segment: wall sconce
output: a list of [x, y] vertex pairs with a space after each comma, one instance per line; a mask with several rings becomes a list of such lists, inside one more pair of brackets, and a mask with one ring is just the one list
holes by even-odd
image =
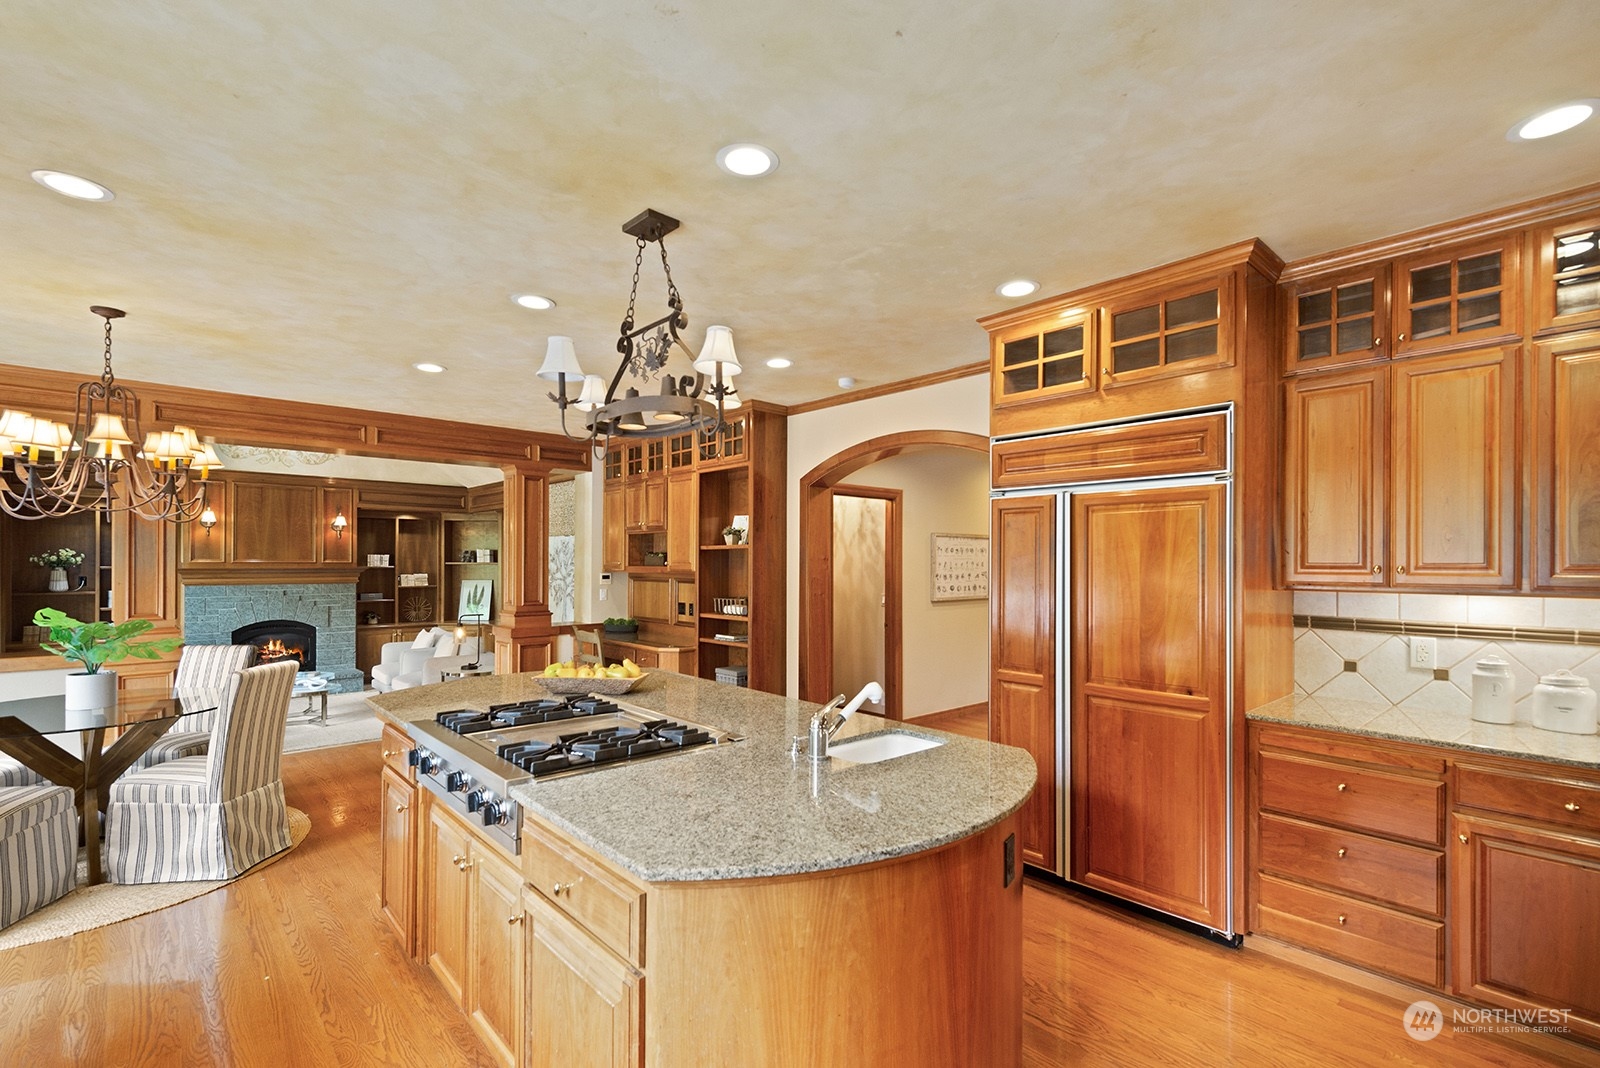
[[218, 517], [211, 507], [207, 505], [202, 512], [197, 521], [204, 528], [207, 538], [211, 535], [212, 528], [216, 526], [218, 522]]
[[342, 539], [343, 534], [349, 525], [347, 519], [340, 508], [331, 523], [331, 528], [335, 533], [337, 538]]

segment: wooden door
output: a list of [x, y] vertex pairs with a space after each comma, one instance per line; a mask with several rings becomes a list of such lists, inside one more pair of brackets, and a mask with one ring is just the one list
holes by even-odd
[[642, 1012], [642, 981], [637, 973], [549, 904], [536, 891], [524, 891], [527, 932], [526, 955], [526, 1033], [523, 1063], [530, 1068], [571, 1068], [574, 1064], [596, 1068], [638, 1068], [643, 1059]]
[[1600, 956], [1595, 947], [1595, 932], [1600, 931], [1600, 841], [1566, 832], [1459, 815], [1452, 816], [1451, 857], [1453, 988], [1461, 996], [1510, 1009], [1568, 1010], [1569, 1017], [1543, 1022], [1566, 1026], [1593, 1041], [1600, 1038]]
[[698, 537], [698, 521], [696, 477], [691, 469], [670, 474], [666, 483], [666, 547], [668, 568], [675, 571], [695, 571]]
[[1039, 780], [1021, 812], [1019, 831], [1024, 862], [1057, 872], [1057, 814], [1059, 810], [1056, 770], [1056, 496], [1004, 498], [992, 501], [992, 528], [990, 601], [992, 666], [990, 700], [992, 741], [1026, 749], [1036, 760]]
[[522, 901], [522, 881], [518, 868], [489, 847], [475, 843], [468, 873], [470, 889], [470, 976], [464, 1008], [490, 1053], [506, 1068], [517, 1064], [522, 1041], [524, 954], [521, 926], [526, 922]]
[[415, 804], [415, 786], [391, 767], [385, 766], [382, 771], [380, 894], [380, 912], [396, 931], [409, 956], [415, 953], [414, 909], [417, 871]]
[[603, 566], [607, 571], [625, 571], [627, 560], [627, 549], [625, 499], [625, 491], [622, 482], [607, 482], [603, 491]]
[[428, 803], [426, 820], [422, 823], [423, 845], [419, 869], [419, 907], [421, 951], [423, 958], [457, 1005], [464, 1005], [469, 961], [469, 884], [465, 865], [470, 857], [472, 846], [468, 831], [442, 806]]
[[1534, 347], [1534, 397], [1531, 409], [1535, 534], [1533, 556], [1537, 587], [1549, 589], [1600, 587], [1600, 418], [1600, 332], [1591, 331]]
[[1286, 536], [1285, 581], [1290, 584], [1379, 586], [1386, 582], [1384, 554], [1386, 528], [1388, 368], [1376, 367], [1357, 371], [1295, 378], [1285, 385], [1285, 436], [1284, 527]]
[[1079, 494], [1072, 498], [1071, 554], [1072, 622], [1071, 785], [1071, 877], [1085, 885], [1221, 930], [1230, 924], [1227, 894], [1227, 610], [1224, 532], [1226, 486], [1213, 485]]
[[1393, 364], [1390, 580], [1396, 586], [1420, 585], [1516, 588], [1516, 548], [1516, 348], [1492, 348], [1461, 354], [1400, 361]]

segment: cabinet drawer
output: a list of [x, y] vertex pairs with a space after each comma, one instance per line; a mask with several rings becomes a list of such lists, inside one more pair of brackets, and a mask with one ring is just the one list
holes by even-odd
[[1260, 877], [1258, 933], [1293, 942], [1349, 962], [1434, 987], [1441, 987], [1443, 980], [1445, 941], [1444, 925], [1326, 891], [1301, 886], [1264, 874]]
[[1218, 413], [1073, 432], [1041, 438], [997, 443], [992, 450], [992, 482], [997, 489], [1221, 471], [1227, 470], [1227, 416]]
[[385, 765], [409, 781], [413, 781], [413, 775], [408, 763], [408, 754], [415, 744], [409, 734], [394, 726], [386, 723], [383, 727], [381, 737], [381, 752]]
[[1600, 785], [1527, 776], [1462, 765], [1455, 767], [1455, 806], [1481, 809], [1538, 820], [1545, 824], [1600, 834]]
[[643, 966], [643, 890], [599, 862], [547, 837], [531, 819], [524, 824], [522, 868], [527, 881], [557, 908], [575, 920], [615, 953], [637, 966]]
[[1444, 909], [1443, 852], [1386, 841], [1351, 831], [1262, 814], [1259, 825], [1259, 862], [1262, 869], [1439, 917]]
[[1260, 808], [1436, 846], [1441, 844], [1444, 790], [1441, 782], [1286, 755], [1262, 753], [1260, 776]]

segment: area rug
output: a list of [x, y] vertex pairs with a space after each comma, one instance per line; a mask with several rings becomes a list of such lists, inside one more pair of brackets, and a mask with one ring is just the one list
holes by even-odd
[[[233, 880], [163, 883], [125, 886], [107, 883], [91, 886], [83, 885], [87, 878], [87, 864], [80, 849], [77, 875], [79, 886], [59, 900], [28, 916], [0, 932], [0, 951], [67, 936], [152, 912], [195, 898], [226, 885]], [[306, 813], [289, 806], [290, 847], [262, 861], [237, 878], [245, 878], [282, 858], [305, 840], [311, 829], [311, 822]]]
[[[329, 694], [327, 724], [323, 725], [314, 718], [307, 720], [306, 697], [296, 697], [291, 700], [288, 724], [285, 734], [284, 753], [291, 753], [377, 740], [380, 736], [382, 724], [366, 701], [366, 693]], [[313, 701], [313, 714], [317, 708]]]

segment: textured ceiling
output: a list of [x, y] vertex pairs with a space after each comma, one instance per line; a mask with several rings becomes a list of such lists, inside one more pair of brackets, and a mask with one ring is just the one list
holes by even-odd
[[[1046, 295], [1258, 235], [1287, 260], [1600, 179], [1600, 121], [1540, 143], [1508, 144], [1504, 131], [1541, 106], [1600, 94], [1600, 19], [1591, 0], [1230, 4], [1091, 2], [868, 4], [715, 0], [354, 4], [340, 0], [169, 0], [88, 4], [10, 0], [0, 6], [0, 362], [93, 372], [98, 366], [98, 302], [128, 309], [115, 338], [121, 376], [539, 429], [554, 427], [537, 369], [547, 334], [571, 334], [590, 370], [609, 372], [634, 254], [620, 224], [647, 206], [683, 220], [668, 246], [696, 347], [705, 324], [729, 324], [747, 369], [742, 394], [788, 404], [834, 395], [841, 374], [867, 387], [984, 358], [976, 317], [1016, 304], [993, 292], [1008, 277], [1034, 277]], [[772, 146], [783, 162], [768, 179], [736, 179], [714, 167], [716, 148], [746, 139]], [[117, 192], [109, 205], [67, 201], [29, 180], [35, 167], [82, 173]], [[647, 259], [642, 314], [654, 317], [665, 286]], [[507, 299], [522, 290], [554, 297], [556, 310], [530, 313]], [[448, 365], [442, 377], [412, 371], [419, 359]], [[763, 366], [780, 354], [795, 361], [787, 372]]]

